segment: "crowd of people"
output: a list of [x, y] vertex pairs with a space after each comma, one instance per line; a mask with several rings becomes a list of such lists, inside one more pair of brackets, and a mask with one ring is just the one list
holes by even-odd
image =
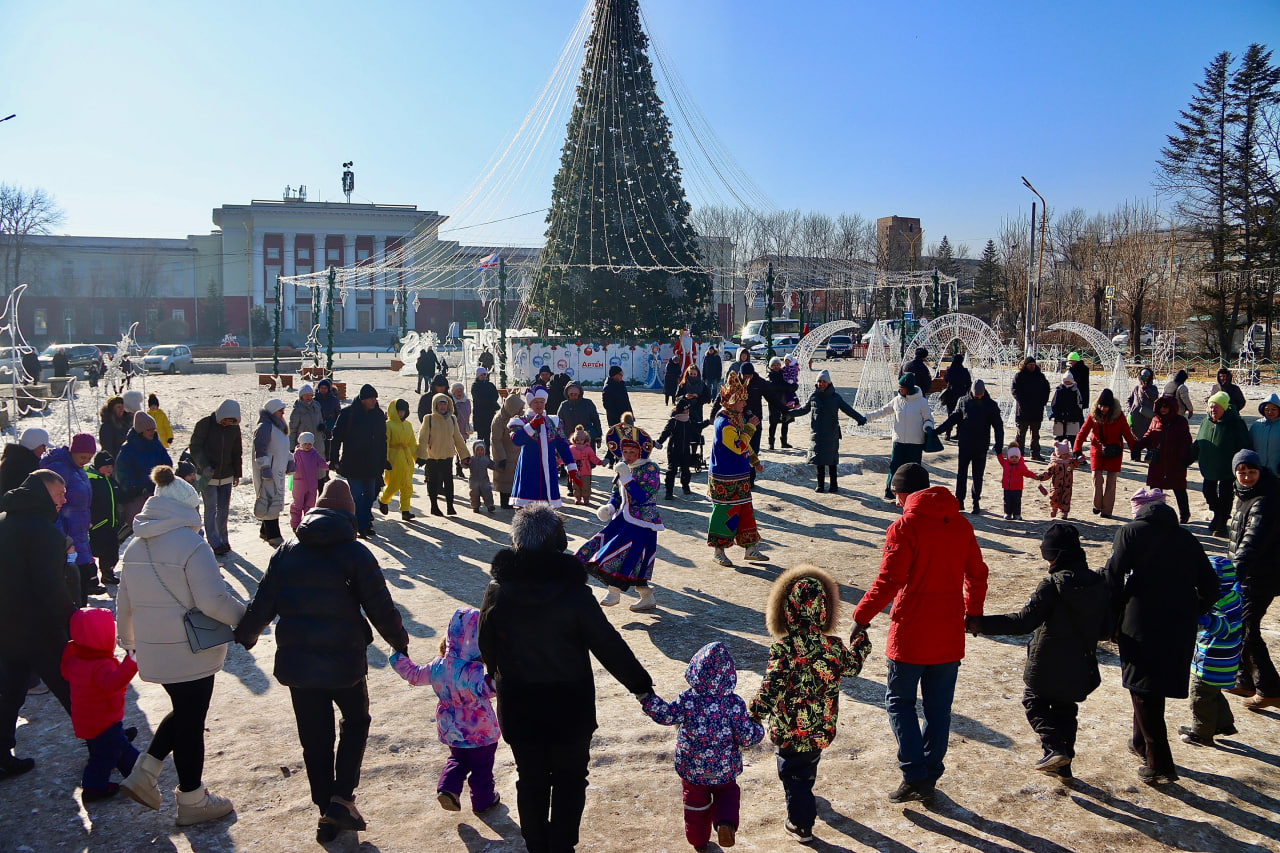
[[[1157, 786], [1177, 779], [1166, 727], [1166, 699], [1190, 699], [1183, 742], [1202, 747], [1236, 731], [1227, 692], [1255, 711], [1280, 706], [1280, 681], [1261, 633], [1261, 621], [1280, 588], [1280, 396], [1270, 395], [1249, 426], [1240, 417], [1244, 399], [1228, 371], [1221, 371], [1194, 439], [1184, 371], [1157, 393], [1149, 368], [1124, 404], [1106, 387], [1090, 398], [1088, 369], [1074, 352], [1055, 390], [1029, 357], [1012, 383], [1017, 438], [1006, 444], [999, 404], [957, 354], [942, 374], [945, 419], [935, 427], [927, 351], [903, 365], [896, 396], [884, 407], [862, 415], [846, 402], [824, 370], [802, 404], [795, 361], [772, 359], [763, 378], [745, 350], [722, 376], [718, 352], [683, 366], [666, 396], [671, 409], [657, 441], [637, 422], [620, 368], [613, 369], [601, 393], [604, 421], [581, 385], [544, 367], [531, 386], [502, 395], [481, 364], [470, 389], [435, 374], [418, 404], [416, 432], [409, 400], [394, 398], [384, 412], [376, 388], [366, 383], [345, 406], [330, 379], [302, 387], [291, 409], [276, 397], [261, 406], [251, 440], [242, 434], [240, 404], [228, 398], [197, 422], [182, 450], [157, 399], [131, 392], [106, 400], [98, 436], [79, 434], [58, 448], [40, 428], [25, 429], [0, 457], [0, 580], [0, 780], [30, 771], [35, 761], [15, 756], [17, 715], [37, 679], [60, 701], [89, 750], [80, 793], [86, 805], [122, 792], [152, 810], [164, 805], [158, 778], [170, 755], [177, 773], [176, 822], [185, 826], [223, 817], [234, 805], [203, 784], [205, 720], [230, 641], [249, 647], [277, 619], [275, 678], [289, 688], [321, 842], [367, 828], [355, 799], [370, 722], [366, 654], [374, 628], [392, 650], [390, 665], [411, 685], [430, 685], [438, 698], [437, 731], [450, 753], [436, 783], [441, 808], [458, 811], [466, 784], [475, 812], [497, 805], [493, 758], [500, 738], [515, 756], [520, 827], [530, 851], [568, 851], [577, 845], [596, 716], [591, 654], [662, 724], [679, 727], [674, 764], [683, 786], [685, 837], [695, 849], [734, 845], [739, 822], [741, 750], [770, 737], [786, 802], [785, 830], [801, 843], [813, 840], [816, 767], [835, 734], [841, 679], [857, 677], [872, 647], [867, 628], [888, 607], [886, 707], [902, 776], [891, 802], [929, 800], [945, 770], [951, 711], [966, 636], [1030, 634], [1022, 706], [1044, 750], [1034, 769], [1070, 781], [1079, 706], [1100, 685], [1096, 644], [1116, 641], [1133, 710], [1130, 744], [1142, 780]], [[762, 685], [750, 702], [736, 695], [736, 663], [723, 643], [708, 643], [688, 662], [688, 690], [668, 702], [603, 611], [635, 589], [634, 611], [652, 610], [662, 502], [691, 492], [691, 467], [706, 459], [710, 505], [706, 537], [714, 562], [728, 567], [733, 545], [751, 562], [766, 563], [752, 501], [766, 416], [770, 450], [789, 448], [790, 427], [807, 416], [817, 493], [837, 494], [841, 413], [859, 424], [889, 417], [893, 436], [884, 493], [902, 512], [886, 531], [878, 575], [854, 609], [848, 643], [836, 635], [840, 586], [830, 572], [808, 564], [780, 573], [762, 610], [773, 641]], [[431, 516], [456, 516], [454, 480], [466, 479], [474, 512], [511, 508], [511, 547], [498, 552], [481, 606], [456, 610], [430, 663], [413, 663], [406, 631], [373, 551], [374, 508], [413, 523], [414, 468], [424, 467]], [[1047, 481], [1052, 518], [1039, 546], [1048, 571], [1020, 612], [985, 614], [988, 569], [964, 505], [980, 515], [987, 453], [998, 455], [1006, 520], [1020, 521], [1025, 480]], [[1095, 516], [1112, 518], [1125, 446], [1149, 471], [1103, 567], [1091, 568], [1070, 515], [1075, 470], [1089, 465]], [[227, 517], [248, 449], [259, 536], [275, 550], [250, 602], [239, 601], [223, 580], [218, 561], [232, 549]], [[123, 724], [126, 687], [135, 676], [162, 686], [172, 706], [141, 753]], [[591, 507], [597, 466], [614, 475], [595, 512], [603, 526], [573, 553], [558, 510], [567, 496]], [[1200, 465], [1212, 536], [1227, 538], [1227, 556], [1210, 559], [1190, 527], [1187, 468]], [[956, 490], [933, 484], [922, 459], [942, 448], [942, 435], [957, 443]], [[87, 606], [109, 586], [118, 586], [114, 610]], [[1052, 421], [1053, 453], [1045, 460], [1039, 438], [1043, 421]], [[280, 530], [288, 495], [290, 533]], [[607, 587], [595, 600], [588, 578]], [[666, 471], [650, 455], [665, 449]]]

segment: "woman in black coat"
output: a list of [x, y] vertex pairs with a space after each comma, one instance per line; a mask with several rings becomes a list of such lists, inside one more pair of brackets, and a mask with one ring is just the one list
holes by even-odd
[[476, 369], [476, 378], [471, 387], [470, 395], [472, 403], [472, 424], [478, 440], [483, 441], [488, 448], [492, 421], [500, 407], [500, 394], [487, 369], [482, 366]]
[[676, 399], [690, 399], [690, 417], [697, 423], [702, 423], [704, 412], [703, 407], [711, 402], [712, 388], [703, 378], [697, 366], [691, 364], [685, 371], [676, 392]]
[[[960, 400], [969, 394], [972, 382], [970, 373], [964, 365], [964, 352], [954, 354], [951, 364], [945, 371], [944, 376], [947, 386], [940, 396], [941, 401], [945, 407], [949, 416], [953, 414]], [[952, 434], [948, 428], [939, 429], [949, 440]]]
[[1243, 602], [1243, 649], [1236, 685], [1230, 692], [1248, 697], [1245, 706], [1251, 711], [1280, 706], [1280, 679], [1261, 632], [1261, 622], [1273, 600], [1280, 592], [1280, 481], [1264, 466], [1255, 450], [1242, 450], [1232, 459], [1235, 478], [1236, 509], [1231, 524], [1230, 555], [1238, 574]]
[[572, 850], [577, 843], [580, 820], [585, 805], [590, 743], [597, 725], [591, 654], [632, 693], [640, 696], [652, 692], [652, 680], [592, 596], [584, 564], [568, 552], [563, 523], [549, 506], [545, 505], [519, 509], [511, 523], [512, 549], [499, 551], [492, 562], [492, 579], [481, 603], [478, 642], [483, 661], [496, 686], [498, 726], [510, 746], [518, 773], [517, 802], [521, 831], [529, 850]]
[[715, 347], [710, 347], [705, 353], [702, 366], [702, 374], [705, 382], [714, 389], [719, 385], [723, 374], [723, 364], [721, 355]]
[[1168, 741], [1164, 717], [1165, 698], [1187, 698], [1190, 671], [1200, 615], [1208, 611], [1218, 598], [1218, 579], [1197, 537], [1179, 525], [1177, 514], [1163, 502], [1145, 505], [1132, 521], [1117, 532], [1105, 571], [1112, 602], [1112, 612], [1118, 615], [1117, 641], [1121, 660], [1122, 685], [1130, 691], [1134, 712], [1131, 750], [1145, 761], [1138, 775], [1148, 783], [1166, 783], [1178, 779]]
[[830, 474], [830, 493], [838, 493], [837, 472], [838, 468], [840, 435], [839, 413], [843, 412], [862, 426], [867, 420], [849, 405], [835, 390], [831, 383], [829, 371], [823, 370], [818, 375], [815, 388], [804, 405], [789, 413], [795, 418], [809, 414], [811, 431], [807, 462], [817, 467], [817, 485], [815, 491], [821, 493], [827, 490], [824, 483], [824, 469], [828, 469]]
[[677, 393], [682, 371], [680, 358], [673, 355], [666, 364], [665, 369], [663, 386], [664, 394], [664, 403], [671, 404]]
[[[396, 653], [407, 654], [409, 639], [374, 555], [356, 539], [355, 505], [345, 480], [330, 480], [314, 509], [305, 515], [293, 539], [275, 551], [250, 606], [234, 632], [236, 641], [251, 650], [261, 632], [278, 616], [274, 676], [290, 690], [312, 796], [321, 814], [317, 832], [318, 841], [332, 841], [340, 829], [364, 830], [364, 822], [353, 802], [370, 723], [366, 651], [373, 638], [366, 616]], [[333, 705], [342, 715], [335, 768]]]

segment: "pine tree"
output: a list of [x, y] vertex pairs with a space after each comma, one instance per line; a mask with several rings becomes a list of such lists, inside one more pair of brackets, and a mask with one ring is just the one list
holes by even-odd
[[1000, 289], [1001, 266], [998, 251], [993, 240], [989, 239], [982, 253], [979, 269], [974, 281], [974, 312], [988, 319], [1000, 310]]
[[937, 247], [933, 260], [934, 265], [937, 270], [945, 275], [952, 276], [956, 275], [956, 265], [954, 259], [954, 253], [948, 237], [944, 235], [940, 243]]
[[571, 335], [614, 339], [659, 334], [686, 326], [703, 333], [712, 327], [708, 304], [710, 284], [689, 218], [691, 210], [682, 187], [679, 163], [671, 146], [671, 131], [656, 89], [647, 49], [649, 42], [640, 25], [638, 0], [596, 0], [593, 25], [552, 195], [546, 243], [532, 301], [542, 327]]

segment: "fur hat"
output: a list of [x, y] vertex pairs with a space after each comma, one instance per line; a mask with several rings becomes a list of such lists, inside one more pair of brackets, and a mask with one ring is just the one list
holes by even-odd
[[788, 633], [787, 605], [792, 591], [799, 582], [806, 580], [815, 581], [821, 585], [825, 619], [819, 628], [824, 634], [835, 631], [839, 613], [839, 588], [834, 578], [827, 572], [813, 564], [801, 564], [783, 573], [776, 579], [771, 588], [765, 613], [767, 630], [774, 638], [781, 638]]
[[339, 510], [354, 516], [356, 511], [355, 504], [348, 485], [344, 480], [331, 478], [326, 484], [316, 504], [316, 508], [326, 508]]
[[157, 427], [155, 420], [145, 412], [141, 411], [137, 411], [134, 415], [133, 422], [133, 431], [140, 433], [150, 430], [155, 430]]

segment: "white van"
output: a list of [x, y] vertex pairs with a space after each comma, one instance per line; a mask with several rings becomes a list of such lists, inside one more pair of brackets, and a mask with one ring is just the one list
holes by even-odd
[[[753, 320], [747, 322], [740, 331], [740, 344], [748, 348], [765, 343], [764, 332], [766, 320]], [[801, 336], [801, 322], [797, 319], [776, 318], [772, 319], [772, 333], [775, 339], [782, 335], [790, 335]]]

